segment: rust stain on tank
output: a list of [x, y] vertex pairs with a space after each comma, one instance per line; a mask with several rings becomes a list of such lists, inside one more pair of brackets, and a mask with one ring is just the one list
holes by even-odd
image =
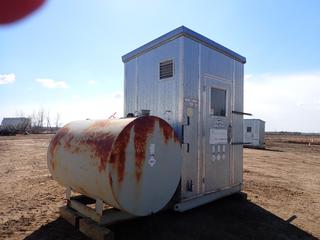
[[142, 174], [142, 171], [146, 153], [147, 144], [147, 140], [150, 134], [153, 132], [155, 124], [155, 119], [157, 118], [151, 117], [141, 117], [143, 118], [139, 118], [134, 121], [134, 131], [135, 135], [134, 136], [135, 158], [135, 172], [137, 181], [139, 182]]
[[160, 119], [159, 120], [159, 124], [160, 130], [161, 130], [164, 137], [164, 143], [167, 144], [169, 140], [169, 139], [173, 138], [173, 139], [175, 143], [179, 142], [179, 140], [176, 136], [171, 126], [166, 122]]
[[55, 169], [55, 156], [54, 156], [58, 146], [62, 145], [61, 144], [62, 139], [69, 134], [69, 128], [65, 126], [66, 127], [64, 127], [58, 131], [51, 141], [50, 144], [49, 148], [49, 152], [51, 159], [50, 163], [53, 170]]
[[71, 146], [71, 142], [74, 138], [74, 135], [72, 133], [68, 133], [64, 138], [64, 147], [67, 149], [71, 149], [72, 145]]
[[69, 128], [65, 127], [61, 129], [56, 133], [56, 134], [51, 141], [49, 151], [51, 155], [52, 158], [54, 154], [58, 145], [61, 145], [61, 139], [65, 137], [65, 136], [69, 134]]
[[105, 170], [107, 162], [111, 153], [112, 147], [112, 145], [114, 141], [114, 136], [110, 133], [106, 132], [89, 132], [87, 131], [83, 139], [80, 140], [79, 143], [90, 147], [94, 153], [94, 156], [100, 159], [100, 162], [98, 167], [98, 171], [101, 172]]
[[86, 131], [90, 132], [92, 129], [103, 128], [107, 127], [110, 123], [110, 120], [104, 119], [106, 120], [98, 120], [93, 123], [93, 124], [88, 127]]
[[122, 182], [124, 178], [125, 169], [126, 155], [126, 151], [130, 138], [130, 136], [132, 125], [130, 124], [123, 129], [117, 138], [114, 144], [113, 148], [109, 161], [110, 165], [111, 163], [114, 170], [115, 168], [117, 172], [117, 178], [118, 184]]
[[109, 177], [108, 175], [110, 186], [111, 184], [111, 189], [113, 185], [113, 182], [111, 174], [109, 172]]
[[167, 144], [170, 138], [171, 139], [173, 136], [173, 130], [169, 124], [164, 121], [163, 121], [159, 119], [159, 126], [161, 130], [164, 137], [164, 143]]
[[53, 159], [55, 158], [51, 159], [50, 164], [53, 171], [55, 168], [55, 159]]

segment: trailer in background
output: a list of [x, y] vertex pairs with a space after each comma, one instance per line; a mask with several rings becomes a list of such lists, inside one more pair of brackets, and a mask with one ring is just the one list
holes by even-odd
[[245, 147], [265, 148], [265, 143], [264, 139], [265, 135], [265, 121], [264, 121], [260, 119], [244, 119], [243, 122], [243, 132]]

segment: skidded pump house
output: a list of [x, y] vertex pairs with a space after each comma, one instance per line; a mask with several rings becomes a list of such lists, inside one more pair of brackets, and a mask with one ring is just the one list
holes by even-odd
[[172, 207], [178, 211], [184, 211], [233, 193], [241, 191], [243, 176], [243, 69], [246, 58], [187, 28], [182, 26], [121, 57], [125, 67], [124, 112], [127, 117], [113, 120], [88, 120], [72, 122], [60, 129], [49, 145], [48, 154], [48, 168], [54, 179], [68, 188], [97, 200], [102, 201], [135, 216], [145, 216], [159, 211], [166, 206]]

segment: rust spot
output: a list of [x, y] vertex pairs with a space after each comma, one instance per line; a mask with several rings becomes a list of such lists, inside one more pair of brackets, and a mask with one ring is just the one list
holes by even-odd
[[126, 149], [130, 139], [130, 134], [132, 126], [131, 122], [123, 129], [117, 138], [117, 139], [113, 147], [112, 153], [109, 160], [109, 163], [113, 165], [113, 168], [117, 170], [117, 179], [120, 184], [123, 181], [125, 169], [126, 155]]
[[53, 157], [55, 152], [58, 145], [61, 145], [61, 139], [65, 137], [69, 132], [69, 128], [65, 127], [61, 129], [56, 133], [56, 134], [51, 141], [49, 151], [51, 155], [51, 157]]
[[53, 171], [55, 168], [55, 159], [51, 159], [50, 164]]
[[55, 166], [55, 155], [54, 157], [57, 147], [61, 145], [61, 139], [65, 137], [65, 136], [69, 134], [69, 128], [65, 126], [66, 127], [64, 127], [58, 131], [51, 141], [50, 144], [49, 148], [49, 152], [51, 159], [50, 163], [53, 170], [54, 170]]
[[[98, 168], [99, 172], [101, 172], [105, 170], [108, 159], [111, 153], [112, 147], [112, 145], [114, 141], [114, 137], [112, 134], [103, 132], [90, 132], [86, 131], [85, 136], [85, 138], [80, 140], [79, 143], [80, 144], [86, 145], [90, 147], [94, 153], [95, 156], [100, 159], [100, 162]], [[80, 150], [79, 148], [77, 149], [78, 148], [74, 149]]]
[[107, 127], [110, 123], [110, 120], [104, 119], [106, 120], [98, 120], [96, 121], [85, 130], [89, 132], [93, 129], [102, 128], [103, 128]]
[[72, 153], [79, 153], [80, 151], [80, 147], [79, 146], [75, 146], [77, 147], [73, 148]]
[[164, 143], [167, 144], [169, 140], [169, 139], [173, 138], [173, 139], [175, 143], [179, 142], [179, 140], [174, 132], [172, 127], [165, 121], [161, 119], [159, 119], [159, 126], [161, 130], [164, 137]]
[[164, 143], [167, 144], [169, 139], [171, 139], [173, 135], [173, 130], [171, 126], [167, 123], [164, 121], [160, 119], [159, 120], [159, 126], [161, 130], [164, 137]]
[[155, 118], [151, 116], [149, 117], [143, 117], [139, 118], [134, 121], [134, 129], [135, 135], [134, 135], [135, 157], [135, 169], [136, 177], [137, 181], [140, 181], [141, 176], [146, 152], [146, 147], [147, 140], [150, 134], [153, 132], [155, 124]]
[[71, 146], [71, 142], [74, 138], [74, 135], [72, 133], [68, 133], [64, 138], [64, 147], [68, 149], [71, 149], [72, 145]]

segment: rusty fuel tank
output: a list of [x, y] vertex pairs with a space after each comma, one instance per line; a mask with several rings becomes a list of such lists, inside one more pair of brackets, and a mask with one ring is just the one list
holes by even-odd
[[88, 120], [71, 122], [58, 131], [51, 141], [48, 150], [48, 168], [54, 179], [64, 186], [69, 187], [78, 192], [95, 199], [99, 199], [112, 206], [136, 216], [145, 216], [161, 210], [169, 201], [175, 192], [180, 179], [181, 169], [181, 154], [180, 143], [172, 128], [167, 122], [160, 118], [152, 116], [142, 116], [144, 117], [106, 120]]

